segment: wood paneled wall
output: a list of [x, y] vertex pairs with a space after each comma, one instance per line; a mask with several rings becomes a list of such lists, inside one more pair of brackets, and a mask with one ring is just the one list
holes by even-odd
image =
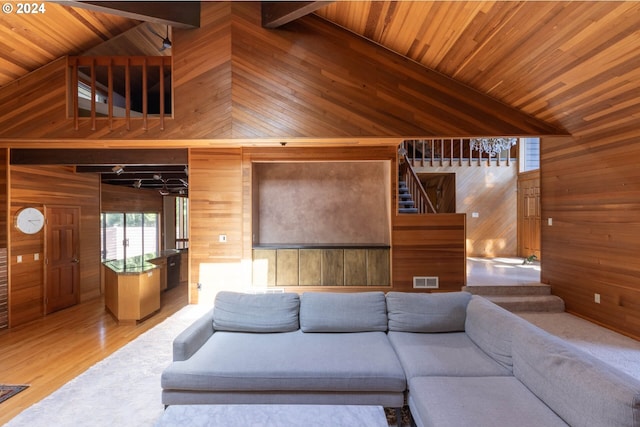
[[[11, 199], [10, 220], [19, 209], [28, 206], [33, 206], [44, 212], [43, 206], [79, 206], [81, 210], [80, 235], [80, 297], [82, 301], [100, 296], [100, 226], [99, 217], [100, 195], [100, 185], [98, 176], [91, 174], [76, 174], [71, 167], [33, 166], [10, 166]], [[44, 286], [43, 282], [44, 266], [44, 231], [33, 235], [26, 235], [17, 231], [14, 227], [10, 227], [10, 312], [11, 327], [39, 318], [44, 314], [43, 299]], [[17, 263], [17, 255], [22, 256], [22, 263]], [[33, 259], [36, 252], [40, 255], [38, 260]]]
[[138, 189], [115, 185], [101, 184], [101, 212], [163, 212], [163, 198], [157, 190], [142, 189]]
[[394, 291], [416, 291], [412, 289], [414, 276], [439, 276], [439, 291], [460, 291], [466, 282], [465, 231], [465, 214], [406, 214], [395, 216], [393, 223], [392, 238], [392, 285]]
[[67, 117], [67, 68], [64, 58], [0, 89], [0, 138], [12, 138], [15, 147], [21, 138], [61, 139], [69, 147], [69, 140], [104, 139], [117, 146], [118, 140], [145, 141], [199, 140], [216, 139], [227, 145], [252, 144], [251, 140], [266, 139], [352, 138], [488, 135], [555, 135], [564, 133], [493, 99], [365, 40], [316, 16], [307, 16], [281, 30], [268, 30], [261, 27], [260, 3], [247, 2], [202, 2], [201, 28], [190, 30], [175, 29], [173, 33], [173, 54], [174, 118], [165, 120], [165, 130], [160, 130], [160, 120], [149, 120], [148, 130], [143, 129], [142, 120], [132, 120], [131, 130], [126, 129], [127, 119], [114, 119], [110, 129], [108, 120], [98, 120], [96, 131], [91, 129], [91, 120], [81, 120], [79, 129], [75, 131], [73, 120]]
[[[456, 212], [466, 214], [466, 246], [467, 256], [482, 257], [509, 256], [517, 256], [517, 163], [512, 161], [509, 166], [503, 161], [499, 167], [493, 163], [490, 167], [484, 163], [480, 165], [474, 164], [470, 166], [449, 166], [416, 168], [417, 173], [456, 173]], [[472, 217], [473, 212], [479, 213], [477, 218]]]
[[[553, 293], [564, 299], [567, 311], [577, 314], [634, 337], [640, 339], [640, 226], [640, 169], [637, 162], [640, 157], [640, 130], [635, 119], [628, 117], [628, 124], [618, 121], [615, 126], [608, 125], [607, 132], [596, 132], [581, 138], [543, 138], [541, 150], [542, 237], [542, 281], [551, 285]], [[594, 293], [601, 294], [601, 304], [595, 304]], [[604, 123], [594, 123], [597, 129]], [[552, 218], [552, 225], [548, 226], [548, 218]]]
[[[243, 232], [243, 224], [247, 220], [243, 215], [243, 189], [242, 156], [240, 149], [190, 149], [189, 173], [190, 213], [190, 243], [189, 247], [190, 265], [190, 299], [193, 304], [199, 301], [206, 303], [212, 302], [216, 292], [225, 289], [240, 290], [250, 285], [250, 264], [242, 265], [246, 237]], [[220, 242], [219, 235], [226, 235], [226, 242]], [[250, 259], [251, 248], [249, 239], [249, 256], [246, 260]], [[198, 284], [202, 285], [198, 293]]]

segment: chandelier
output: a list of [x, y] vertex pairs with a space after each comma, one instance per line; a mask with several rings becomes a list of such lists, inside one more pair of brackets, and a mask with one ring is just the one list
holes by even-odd
[[470, 140], [470, 146], [471, 150], [476, 150], [482, 153], [483, 152], [488, 153], [489, 157], [493, 157], [501, 153], [501, 152], [509, 149], [517, 143], [517, 138], [511, 138], [499, 137], [497, 138], [475, 138]]

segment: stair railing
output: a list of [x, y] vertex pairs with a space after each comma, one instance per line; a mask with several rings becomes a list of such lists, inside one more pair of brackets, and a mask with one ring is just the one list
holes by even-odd
[[415, 206], [419, 213], [436, 213], [436, 210], [423, 186], [413, 168], [406, 153], [401, 155], [401, 161], [399, 167], [399, 174], [402, 180], [406, 182], [408, 189], [414, 200]]

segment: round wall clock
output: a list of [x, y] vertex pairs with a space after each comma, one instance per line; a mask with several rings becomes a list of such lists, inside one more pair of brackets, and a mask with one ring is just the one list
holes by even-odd
[[29, 234], [34, 234], [38, 232], [43, 228], [44, 224], [44, 216], [41, 211], [35, 208], [30, 207], [19, 210], [16, 215], [15, 225], [18, 230], [24, 233]]

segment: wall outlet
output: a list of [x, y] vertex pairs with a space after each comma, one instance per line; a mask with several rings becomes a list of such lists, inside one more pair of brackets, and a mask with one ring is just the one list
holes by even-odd
[[40, 257], [39, 253], [35, 253], [34, 256], [34, 261], [38, 261], [40, 258]]
[[553, 220], [552, 218], [548, 218], [548, 226], [552, 226], [553, 224]]
[[227, 236], [224, 234], [220, 234], [219, 237], [219, 242], [224, 243], [227, 241]]
[[594, 296], [594, 302], [598, 304], [600, 304], [601, 300], [600, 299], [600, 295], [599, 293], [595, 293]]
[[472, 218], [479, 218], [479, 213], [477, 212], [472, 212]]
[[22, 256], [20, 255], [19, 254], [16, 258], [16, 262], [18, 263], [22, 263]]

